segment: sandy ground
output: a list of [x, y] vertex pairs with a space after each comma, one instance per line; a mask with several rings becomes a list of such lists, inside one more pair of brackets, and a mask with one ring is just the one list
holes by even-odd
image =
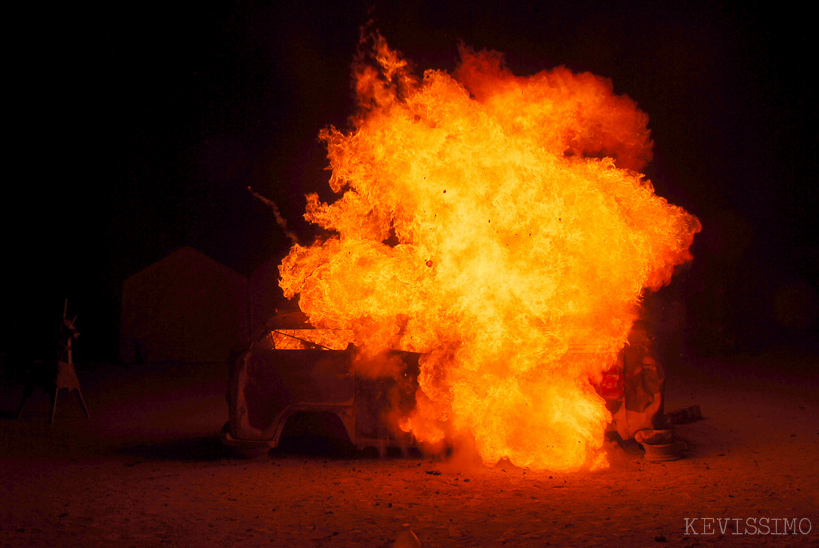
[[74, 394], [61, 393], [55, 425], [48, 425], [48, 400], [42, 394], [30, 401], [22, 419], [11, 418], [22, 393], [20, 387], [3, 387], [0, 426], [0, 546], [220, 546], [391, 547], [401, 531], [412, 529], [425, 547], [472, 546], [819, 546], [819, 358], [816, 352], [793, 348], [761, 355], [697, 361], [668, 371], [666, 410], [699, 404], [706, 418], [674, 429], [690, 446], [686, 459], [670, 462], [646, 462], [638, 446], [613, 448], [609, 470], [566, 474], [525, 470], [509, 465], [467, 467], [427, 457], [384, 458], [276, 451], [252, 461], [231, 458], [216, 435], [227, 418], [225, 366], [217, 365], [100, 366], [79, 372], [92, 419], [85, 418]]

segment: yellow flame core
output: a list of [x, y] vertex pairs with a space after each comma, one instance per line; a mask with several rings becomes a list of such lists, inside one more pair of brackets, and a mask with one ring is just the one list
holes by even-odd
[[560, 68], [525, 78], [510, 74], [498, 53], [461, 50], [462, 62], [453, 75], [431, 69], [419, 80], [408, 71], [406, 63], [377, 35], [372, 61], [360, 60], [354, 67], [360, 110], [349, 133], [330, 128], [322, 132], [332, 170], [331, 187], [343, 196], [332, 204], [321, 203], [316, 195], [309, 195], [305, 217], [335, 234], [308, 247], [295, 245], [280, 267], [281, 285], [287, 298], [300, 294], [299, 305], [316, 327], [350, 331], [351, 341], [373, 353], [392, 348], [423, 352], [416, 409], [400, 426], [431, 445], [471, 434], [484, 461], [490, 465], [506, 457], [518, 466], [557, 470], [606, 465], [601, 446], [610, 415], [589, 382], [606, 369], [626, 342], [644, 288], [657, 288], [668, 282], [675, 266], [691, 259], [688, 250], [700, 225], [696, 218], [654, 194], [652, 185], [639, 172], [652, 155], [647, 118], [628, 97], [614, 95], [609, 80]]

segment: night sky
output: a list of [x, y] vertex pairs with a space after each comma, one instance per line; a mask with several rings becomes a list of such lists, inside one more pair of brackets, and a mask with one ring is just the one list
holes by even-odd
[[[3, 351], [16, 352], [32, 342], [47, 318], [60, 315], [65, 296], [84, 327], [84, 354], [90, 359], [116, 359], [121, 280], [187, 244], [246, 275], [266, 260], [285, 255], [289, 244], [268, 208], [249, 194], [248, 186], [276, 202], [293, 229], [307, 241], [312, 229], [301, 219], [308, 191], [331, 200], [324, 148], [316, 135], [330, 123], [343, 128], [353, 108], [349, 74], [361, 27], [370, 17], [392, 47], [398, 49], [419, 68], [455, 69], [458, 43], [505, 52], [510, 70], [522, 76], [561, 65], [611, 78], [616, 92], [631, 96], [649, 116], [656, 158], [647, 171], [658, 193], [700, 217], [704, 228], [694, 245], [695, 260], [674, 290], [685, 297], [690, 317], [723, 315], [729, 351], [778, 340], [773, 334], [816, 333], [815, 308], [794, 311], [808, 318], [807, 327], [777, 320], [773, 303], [782, 294], [796, 303], [815, 303], [819, 272], [817, 233], [817, 104], [811, 74], [817, 37], [806, 16], [781, 1], [768, 10], [749, 11], [717, 2], [517, 2], [340, 2], [304, 0], [279, 2], [138, 3], [83, 15], [47, 60], [58, 68], [48, 80], [49, 131], [36, 131], [35, 151], [57, 175], [52, 184], [28, 183], [30, 220], [10, 235], [21, 246], [23, 290], [10, 290], [2, 315]], [[723, 344], [705, 340], [704, 346], [721, 352]]]

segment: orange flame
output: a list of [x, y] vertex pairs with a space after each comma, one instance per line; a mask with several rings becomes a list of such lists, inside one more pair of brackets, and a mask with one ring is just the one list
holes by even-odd
[[644, 288], [656, 289], [669, 281], [675, 266], [691, 259], [688, 249], [700, 227], [698, 219], [654, 194], [652, 185], [638, 171], [652, 158], [647, 116], [627, 97], [614, 95], [609, 80], [560, 68], [523, 79], [505, 68], [500, 54], [461, 49], [462, 62], [453, 75], [432, 69], [417, 79], [381, 36], [375, 34], [370, 55], [362, 55], [353, 68], [360, 108], [349, 133], [332, 128], [322, 131], [332, 170], [330, 185], [341, 197], [332, 204], [321, 203], [316, 195], [308, 195], [305, 218], [332, 234], [308, 247], [295, 245], [280, 267], [281, 285], [288, 299], [300, 294], [299, 305], [316, 327], [349, 331], [351, 341], [373, 355], [392, 347], [423, 353], [416, 408], [400, 425], [425, 444], [452, 443], [470, 435], [487, 465], [506, 457], [518, 466], [557, 470], [604, 466], [603, 437], [610, 415], [589, 382], [599, 378], [625, 344]]

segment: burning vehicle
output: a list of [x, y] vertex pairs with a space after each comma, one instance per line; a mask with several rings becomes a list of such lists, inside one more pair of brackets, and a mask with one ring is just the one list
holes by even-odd
[[[339, 199], [324, 204], [315, 193], [307, 196], [305, 218], [325, 230], [311, 245], [294, 244], [278, 270], [284, 297], [294, 299], [320, 337], [337, 335], [336, 346], [318, 342], [328, 350], [286, 354], [277, 348], [254, 346], [235, 367], [229, 440], [257, 440], [268, 445], [276, 442], [290, 409], [317, 409], [339, 415], [353, 443], [392, 442], [403, 435], [430, 448], [471, 443], [487, 465], [507, 458], [517, 466], [558, 471], [607, 467], [604, 438], [612, 422], [624, 438], [652, 424], [661, 404], [662, 372], [651, 356], [639, 320], [643, 296], [669, 283], [676, 267], [692, 259], [689, 249], [701, 227], [697, 218], [654, 193], [654, 187], [641, 172], [653, 154], [647, 115], [627, 96], [614, 94], [610, 80], [560, 67], [525, 77], [512, 74], [500, 53], [460, 47], [461, 63], [452, 73], [429, 69], [420, 78], [380, 34], [364, 31], [352, 78], [359, 108], [347, 132], [331, 127], [322, 131], [332, 172], [329, 183]], [[273, 401], [257, 414], [241, 401], [254, 390], [267, 391]], [[369, 381], [386, 383], [371, 395], [365, 387]], [[387, 421], [386, 437], [378, 422]]]
[[[288, 420], [296, 416], [308, 414], [321, 421], [338, 419], [351, 443], [360, 449], [367, 447], [376, 448], [382, 453], [389, 447], [407, 448], [416, 444], [411, 434], [392, 427], [391, 414], [410, 412], [415, 404], [415, 392], [418, 387], [419, 353], [395, 351], [376, 357], [364, 357], [353, 345], [344, 343], [341, 334], [315, 329], [307, 323], [303, 314], [289, 313], [273, 317], [267, 328], [246, 351], [232, 361], [228, 395], [230, 419], [222, 431], [222, 440], [239, 455], [253, 456], [278, 446]], [[368, 372], [375, 366], [393, 369], [390, 376], [374, 376]]]
[[[345, 337], [340, 334], [313, 329], [301, 313], [276, 315], [247, 350], [232, 360], [228, 395], [230, 417], [221, 434], [222, 441], [239, 455], [256, 456], [278, 446], [288, 420], [295, 416], [308, 414], [321, 421], [338, 419], [349, 441], [359, 449], [376, 448], [381, 455], [390, 446], [404, 450], [418, 445], [418, 440], [410, 433], [395, 427], [395, 417], [411, 415], [416, 405], [420, 353], [393, 350], [383, 356], [365, 357], [351, 344], [341, 349]], [[608, 428], [625, 440], [633, 438], [635, 434], [665, 427], [663, 408], [664, 373], [651, 353], [651, 341], [645, 328], [640, 324], [631, 331], [629, 346], [617, 355], [614, 366], [607, 370], [595, 388], [614, 418]], [[379, 369], [392, 368], [390, 375], [372, 376], [374, 362]], [[575, 349], [576, 358], [582, 356], [584, 349]]]

